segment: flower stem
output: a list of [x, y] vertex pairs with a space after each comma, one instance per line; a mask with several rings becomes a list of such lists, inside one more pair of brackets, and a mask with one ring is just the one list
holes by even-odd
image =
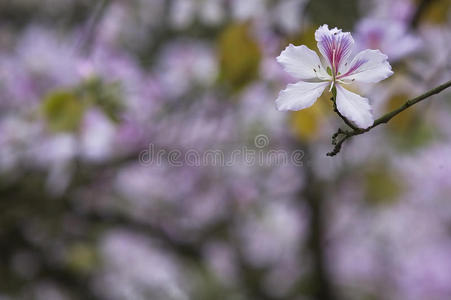
[[[375, 120], [374, 124], [370, 127], [366, 129], [360, 129], [349, 125], [349, 121], [338, 113], [336, 109], [335, 95], [333, 99], [334, 105], [334, 109], [345, 122], [345, 123], [353, 129], [352, 131], [346, 131], [339, 128], [337, 132], [333, 136], [332, 143], [334, 146], [333, 150], [326, 155], [329, 156], [334, 156], [340, 152], [343, 143], [349, 138], [353, 136], [358, 135], [365, 133], [382, 124], [386, 124], [394, 117], [403, 111], [412, 106], [436, 94], [437, 94], [451, 86], [451, 80], [438, 86], [421, 95], [407, 101], [402, 105], [396, 109], [386, 114]], [[340, 135], [343, 138], [339, 139]]]

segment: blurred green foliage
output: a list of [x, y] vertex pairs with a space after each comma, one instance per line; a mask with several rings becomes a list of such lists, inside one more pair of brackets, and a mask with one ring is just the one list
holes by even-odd
[[75, 131], [79, 129], [85, 110], [90, 107], [94, 106], [99, 107], [113, 122], [118, 122], [120, 118], [120, 114], [124, 108], [121, 98], [121, 91], [119, 83], [110, 83], [106, 84], [97, 78], [93, 78], [86, 81], [78, 87], [72, 90], [60, 90], [54, 91], [47, 96], [42, 104], [42, 108], [44, 116], [50, 129], [57, 132], [62, 131]]
[[119, 122], [121, 113], [124, 109], [124, 104], [122, 100], [122, 88], [119, 82], [104, 83], [98, 78], [91, 78], [83, 83], [77, 90], [77, 94], [89, 105], [100, 107], [103, 111], [111, 120], [115, 122]]
[[305, 45], [309, 48], [315, 50], [313, 51], [317, 51], [317, 43], [315, 39], [315, 33], [318, 27], [314, 27], [310, 26], [304, 30], [299, 34], [289, 39], [288, 43], [287, 44], [291, 43], [295, 45]]
[[401, 193], [403, 188], [402, 177], [397, 175], [389, 166], [382, 162], [367, 169], [364, 176], [365, 180], [365, 199], [371, 204], [377, 205], [386, 204], [391, 204], [396, 201]]
[[329, 24], [329, 27], [333, 27], [337, 26], [345, 31], [352, 31], [355, 23], [359, 17], [359, 12], [358, 1], [356, 0], [337, 1], [333, 0], [313, 0], [308, 3], [306, 9], [307, 13], [310, 17], [314, 23], [322, 25], [323, 24]]
[[[419, 113], [417, 107], [412, 107], [399, 114], [387, 124], [388, 132], [393, 138], [394, 145], [396, 145], [400, 150], [407, 151], [414, 151], [419, 148], [429, 145], [430, 143], [438, 138], [438, 132], [430, 122], [424, 122], [424, 115]], [[403, 93], [395, 94], [388, 100], [385, 111], [391, 111], [402, 105], [407, 99], [412, 98], [408, 95]]]
[[89, 244], [81, 243], [77, 243], [68, 248], [68, 252], [66, 256], [66, 260], [69, 267], [75, 271], [83, 273], [88, 273], [96, 268], [98, 260], [96, 252], [96, 248]]

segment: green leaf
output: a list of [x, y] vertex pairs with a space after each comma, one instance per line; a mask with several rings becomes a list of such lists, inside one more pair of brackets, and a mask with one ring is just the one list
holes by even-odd
[[102, 82], [99, 78], [93, 78], [88, 80], [82, 85], [77, 89], [77, 93], [87, 104], [91, 105], [96, 106], [102, 109], [107, 116], [113, 121], [117, 123], [120, 119], [120, 114], [124, 109], [124, 105], [122, 99], [122, 93], [121, 86], [119, 82], [106, 83]]
[[43, 113], [47, 121], [49, 128], [54, 131], [74, 131], [78, 129], [80, 125], [84, 110], [84, 106], [81, 100], [76, 97], [74, 93], [67, 91], [55, 91], [47, 96], [43, 103]]

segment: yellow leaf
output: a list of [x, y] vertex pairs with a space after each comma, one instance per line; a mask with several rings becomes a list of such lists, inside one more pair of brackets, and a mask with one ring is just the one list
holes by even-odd
[[258, 74], [261, 57], [261, 52], [257, 43], [250, 33], [248, 24], [232, 24], [225, 29], [221, 34], [219, 38], [219, 45], [218, 49], [219, 53], [220, 68], [220, 79], [225, 82], [231, 85], [233, 89], [238, 90], [256, 78]]
[[436, 1], [431, 1], [431, 3], [426, 10], [421, 21], [425, 20], [424, 21], [435, 24], [446, 24], [450, 10], [451, 5], [451, 1], [449, 0], [434, 0]]
[[[415, 112], [415, 108], [411, 107], [396, 116], [387, 123], [391, 130], [395, 130], [399, 133], [405, 132], [409, 127], [414, 119], [416, 114]], [[387, 101], [386, 108], [386, 112], [391, 111], [399, 107], [406, 102], [406, 101], [410, 97], [406, 94], [395, 94]]]
[[316, 103], [309, 108], [294, 112], [291, 114], [289, 122], [294, 133], [300, 140], [314, 140], [318, 136], [318, 132], [320, 125], [324, 120], [333, 110], [332, 105], [330, 99], [330, 94], [324, 92], [322, 96], [318, 99]]

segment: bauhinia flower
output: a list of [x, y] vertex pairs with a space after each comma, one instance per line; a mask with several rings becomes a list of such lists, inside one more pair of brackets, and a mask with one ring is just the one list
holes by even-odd
[[374, 121], [368, 99], [360, 96], [342, 87], [355, 82], [368, 83], [376, 83], [392, 75], [391, 67], [387, 60], [387, 56], [378, 50], [364, 50], [351, 57], [354, 46], [354, 41], [350, 33], [337, 28], [329, 29], [327, 24], [318, 28], [315, 33], [318, 48], [323, 57], [322, 61], [315, 52], [304, 45], [298, 46], [290, 45], [277, 57], [277, 61], [284, 67], [285, 71], [301, 81], [293, 84], [289, 84], [285, 90], [281, 91], [276, 101], [277, 109], [281, 111], [291, 110], [296, 111], [312, 106], [328, 86], [330, 91], [336, 90], [335, 104], [340, 114], [360, 128], [365, 129], [373, 125]]

